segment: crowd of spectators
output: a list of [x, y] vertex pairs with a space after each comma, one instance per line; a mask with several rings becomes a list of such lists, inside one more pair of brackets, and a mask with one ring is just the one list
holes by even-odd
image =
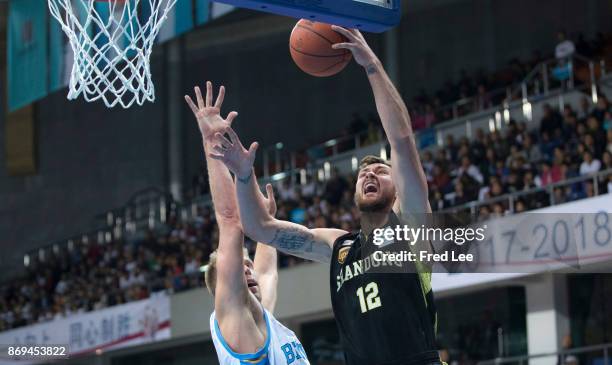
[[[146, 298], [156, 292], [173, 293], [205, 285], [202, 270], [218, 241], [218, 230], [211, 210], [207, 207], [200, 207], [196, 215], [186, 220], [181, 219], [177, 211], [172, 210], [165, 225], [158, 230], [148, 230], [139, 238], [119, 239], [108, 242], [98, 242], [92, 239], [48, 252], [43, 260], [37, 258], [31, 263], [25, 276], [0, 286], [0, 331], [38, 323]], [[357, 212], [352, 203], [354, 181], [338, 174], [334, 171], [330, 179], [323, 183], [313, 181], [305, 185], [293, 186], [287, 183], [280, 184], [277, 188], [278, 217], [306, 225], [313, 228], [330, 226], [351, 230], [356, 229]], [[292, 266], [303, 260], [281, 254], [278, 261], [281, 267]], [[255, 250], [255, 243], [247, 240], [247, 247], [252, 255]]]
[[[480, 69], [472, 73], [462, 70], [457, 80], [448, 79], [439, 90], [429, 93], [423, 89], [413, 98], [409, 106], [415, 130], [430, 127], [437, 123], [447, 121], [457, 117], [487, 109], [500, 104], [508, 98], [507, 87], [511, 85], [516, 85], [523, 81], [528, 74], [542, 62], [553, 57], [552, 50], [546, 54], [536, 50], [528, 60], [523, 60], [516, 58], [509, 61], [505, 67], [495, 72], [486, 72]], [[558, 33], [559, 42], [553, 56], [566, 58], [576, 53], [581, 56], [592, 59], [597, 59], [604, 56], [606, 47], [612, 40], [601, 32], [592, 40], [588, 42], [582, 32], [575, 37], [575, 42], [563, 32]], [[558, 52], [561, 48], [568, 49], [567, 44], [571, 45], [571, 51]], [[512, 98], [517, 98], [521, 95], [515, 94]], [[550, 75], [552, 83], [555, 75]]]
[[[423, 153], [423, 163], [429, 182], [431, 204], [434, 211], [474, 201], [483, 201], [510, 193], [524, 191], [547, 186], [570, 178], [589, 175], [612, 168], [612, 110], [605, 96], [601, 95], [596, 105], [592, 106], [587, 98], [583, 99], [579, 111], [567, 105], [561, 113], [546, 105], [539, 130], [528, 130], [525, 122], [511, 121], [503, 133], [498, 131], [487, 134], [478, 129], [472, 142], [464, 138], [457, 142], [449, 135], [443, 147], [434, 152], [428, 151]], [[500, 215], [510, 210], [521, 212], [550, 205], [549, 195], [540, 191], [520, 197], [511, 208], [506, 200], [478, 207], [481, 218], [486, 220], [491, 214]], [[555, 204], [594, 196], [596, 187], [600, 192], [612, 192], [612, 175], [605, 181], [599, 181], [595, 187], [593, 180], [553, 188]]]

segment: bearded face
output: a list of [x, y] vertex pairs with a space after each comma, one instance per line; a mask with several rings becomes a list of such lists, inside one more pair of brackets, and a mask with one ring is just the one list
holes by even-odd
[[355, 196], [355, 202], [360, 211], [364, 213], [374, 213], [390, 211], [395, 200], [396, 192], [391, 176], [391, 168], [385, 164], [379, 163], [375, 163], [362, 168], [359, 173], [356, 185]]

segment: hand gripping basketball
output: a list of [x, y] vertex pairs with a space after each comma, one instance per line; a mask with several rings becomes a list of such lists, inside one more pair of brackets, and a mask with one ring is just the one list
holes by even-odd
[[346, 49], [351, 51], [356, 62], [363, 67], [366, 67], [377, 61], [377, 57], [367, 43], [364, 37], [358, 29], [347, 29], [336, 25], [332, 25], [332, 29], [347, 38], [349, 42], [338, 43], [331, 46], [334, 49]]

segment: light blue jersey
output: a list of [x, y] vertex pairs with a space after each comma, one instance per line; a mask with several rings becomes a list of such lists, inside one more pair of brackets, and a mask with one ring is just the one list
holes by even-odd
[[245, 364], [252, 365], [310, 365], [303, 347], [299, 340], [293, 332], [284, 326], [277, 320], [268, 311], [264, 309], [264, 317], [267, 329], [267, 338], [262, 348], [255, 353], [249, 354], [240, 354], [236, 353], [230, 349], [222, 335], [215, 317], [215, 312], [213, 312], [210, 318], [210, 325], [212, 338], [218, 357], [219, 365], [241, 365]]

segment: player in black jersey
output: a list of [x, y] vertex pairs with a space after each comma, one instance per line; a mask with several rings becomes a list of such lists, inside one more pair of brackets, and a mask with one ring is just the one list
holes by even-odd
[[[420, 161], [408, 112], [398, 92], [383, 69], [382, 65], [359, 31], [333, 26], [334, 30], [346, 36], [349, 42], [333, 45], [337, 49], [347, 49], [351, 51], [357, 63], [364, 68], [372, 88], [378, 112], [391, 148], [391, 164], [373, 156], [363, 159], [356, 184], [355, 202], [361, 213], [361, 230], [355, 234], [335, 229], [309, 229], [301, 225], [275, 219], [259, 201], [259, 187], [252, 168], [258, 144], [254, 142], [247, 151], [233, 130], [227, 129], [229, 139], [217, 134], [217, 147], [211, 157], [221, 160], [235, 175], [242, 224], [245, 234], [257, 241], [269, 244], [284, 252], [311, 260], [330, 263], [330, 286], [333, 308], [348, 365], [407, 365], [436, 364], [440, 362], [435, 343], [435, 311], [430, 282], [430, 273], [422, 268], [412, 270], [408, 273], [395, 273], [371, 269], [372, 233], [378, 228], [403, 224], [418, 214], [431, 213], [426, 179]], [[384, 245], [392, 248], [405, 243], [391, 241]]]

